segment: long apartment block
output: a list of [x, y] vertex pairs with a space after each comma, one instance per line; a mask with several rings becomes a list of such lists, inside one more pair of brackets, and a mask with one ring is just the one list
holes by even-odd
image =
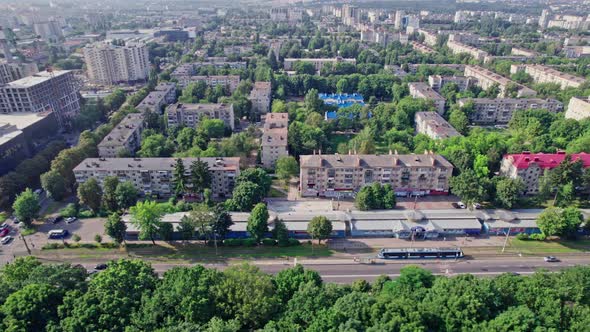
[[267, 113], [264, 118], [263, 134], [261, 140], [261, 162], [265, 168], [273, 168], [280, 157], [284, 156], [288, 156], [288, 124], [289, 118], [288, 113]]
[[445, 106], [445, 99], [427, 84], [422, 82], [416, 82], [408, 84], [409, 88], [410, 95], [414, 98], [426, 99], [427, 100], [432, 101], [435, 107], [436, 111], [440, 114], [444, 114]]
[[545, 109], [553, 113], [563, 111], [563, 104], [557, 100], [551, 99], [529, 98], [498, 98], [494, 99], [486, 98], [465, 98], [458, 100], [458, 105], [462, 107], [470, 103], [473, 103], [473, 112], [470, 112], [469, 119], [472, 123], [479, 124], [506, 124], [512, 119], [513, 113], [518, 110], [535, 109]]
[[[74, 168], [74, 174], [78, 184], [84, 183], [91, 178], [95, 178], [102, 186], [104, 179], [108, 176], [115, 176], [121, 181], [130, 181], [142, 195], [153, 195], [161, 197], [170, 197], [174, 193], [173, 172], [176, 162], [176, 158], [87, 158]], [[190, 177], [190, 166], [194, 161], [201, 160], [208, 164], [212, 179], [211, 186], [213, 197], [220, 198], [231, 196], [236, 179], [240, 172], [240, 158], [234, 157], [232, 158], [181, 158], [186, 170], [185, 176]]]
[[338, 57], [334, 58], [284, 58], [284, 69], [287, 71], [293, 70], [295, 63], [300, 62], [308, 62], [314, 65], [316, 72], [320, 72], [325, 64], [330, 63], [333, 65], [335, 65], [342, 62], [347, 63], [356, 64], [356, 59], [352, 58], [347, 58]]
[[467, 65], [464, 72], [464, 76], [469, 76], [474, 77], [477, 81], [477, 85], [483, 89], [487, 90], [495, 84], [499, 85], [500, 92], [498, 97], [507, 97], [506, 92], [509, 85], [516, 85], [518, 90], [517, 97], [534, 97], [538, 94], [533, 90], [521, 84], [515, 82], [503, 76], [480, 66], [474, 65]]
[[584, 98], [572, 97], [569, 102], [567, 110], [564, 116], [569, 119], [581, 120], [583, 119], [590, 118], [590, 97]]
[[546, 66], [536, 64], [532, 65], [522, 64], [524, 65], [511, 65], [510, 72], [513, 74], [517, 72], [523, 71], [531, 76], [534, 81], [538, 83], [555, 83], [560, 85], [561, 89], [571, 88], [577, 88], [586, 81], [584, 78], [562, 72]]
[[176, 83], [160, 83], [155, 87], [154, 91], [150, 92], [141, 102], [136, 108], [141, 111], [151, 111], [160, 114], [164, 106], [175, 102], [176, 98]]
[[465, 91], [470, 87], [475, 84], [476, 80], [473, 77], [457, 76], [435, 75], [431, 75], [428, 77], [428, 81], [431, 88], [437, 92], [438, 92], [447, 84], [453, 83], [457, 85], [459, 91]]
[[232, 104], [218, 103], [220, 104], [191, 104], [177, 103], [171, 105], [166, 108], [166, 113], [167, 123], [169, 127], [180, 126], [184, 126], [196, 128], [203, 118], [215, 119], [219, 119], [223, 121], [225, 125], [233, 130], [235, 128], [234, 117], [234, 109]]
[[141, 134], [144, 128], [144, 115], [141, 113], [133, 113], [127, 115], [98, 145], [99, 156], [105, 158], [114, 158], [123, 155], [130, 156], [141, 146]]
[[228, 89], [229, 93], [233, 93], [239, 84], [240, 82], [240, 77], [237, 75], [214, 75], [212, 76], [178, 76], [177, 79], [180, 86], [185, 87], [189, 84], [195, 82], [203, 82], [209, 87], [214, 88], [218, 86], [222, 86]]
[[415, 115], [415, 122], [416, 132], [420, 134], [424, 134], [433, 139], [443, 139], [461, 135], [458, 131], [445, 120], [442, 116], [435, 112], [417, 112]]
[[449, 190], [449, 182], [453, 169], [453, 165], [440, 155], [431, 153], [419, 154], [407, 154], [403, 155], [391, 153], [387, 155], [360, 155], [356, 154], [342, 155], [337, 154], [331, 155], [317, 154], [300, 156], [300, 191], [302, 196], [325, 197], [354, 196], [362, 187], [377, 182], [383, 184], [390, 184], [398, 196], [415, 195], [426, 195], [447, 194]]
[[466, 53], [470, 55], [474, 58], [479, 61], [483, 61], [488, 54], [487, 52], [463, 43], [457, 41], [449, 40], [447, 43], [447, 47], [455, 54]]

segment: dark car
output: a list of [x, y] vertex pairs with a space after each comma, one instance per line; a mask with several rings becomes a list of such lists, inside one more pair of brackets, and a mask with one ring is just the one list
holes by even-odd
[[460, 209], [461, 208], [458, 203], [454, 202], [452, 202], [452, 206], [457, 209]]
[[97, 264], [94, 269], [97, 270], [105, 270], [108, 266], [108, 265], [104, 263], [99, 263], [101, 264]]

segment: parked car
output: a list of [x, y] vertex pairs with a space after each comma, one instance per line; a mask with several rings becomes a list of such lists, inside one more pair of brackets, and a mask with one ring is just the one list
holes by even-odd
[[108, 265], [104, 263], [99, 263], [101, 264], [97, 264], [94, 269], [97, 270], [105, 270], [108, 266]]
[[480, 203], [474, 203], [473, 206], [474, 209], [481, 209], [482, 207]]
[[544, 256], [544, 261], [547, 262], [559, 262], [559, 259], [555, 258], [557, 257], [551, 256], [546, 256], [545, 258]]
[[12, 236], [7, 236], [3, 237], [0, 241], [3, 245], [5, 245], [9, 243], [13, 240]]
[[10, 229], [9, 228], [5, 228], [1, 230], [0, 233], [0, 237], [2, 237], [6, 236], [10, 233]]
[[0, 230], [3, 230], [9, 227], [10, 226], [6, 223], [2, 223], [0, 226]]
[[459, 209], [460, 209], [460, 207], [458, 203], [457, 202], [453, 202], [451, 203], [454, 208]]
[[463, 202], [459, 201], [461, 202], [457, 202], [457, 205], [460, 207], [458, 208], [465, 209], [466, 209], [466, 206]]
[[47, 220], [49, 222], [47, 223], [56, 224], [60, 222], [64, 219], [62, 216], [55, 216], [57, 217], [52, 217]]
[[68, 217], [70, 218], [66, 218], [65, 221], [66, 224], [70, 224], [76, 221], [78, 219], [75, 217]]

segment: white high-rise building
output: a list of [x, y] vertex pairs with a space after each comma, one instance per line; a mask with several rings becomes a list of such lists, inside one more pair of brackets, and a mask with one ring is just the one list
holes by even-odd
[[405, 11], [401, 10], [397, 10], [395, 16], [394, 27], [399, 30], [403, 28], [403, 18], [405, 15]]
[[122, 82], [129, 82], [147, 80], [150, 66], [147, 45], [138, 43], [128, 43], [124, 46], [117, 46], [112, 44], [100, 43], [95, 43], [84, 48], [83, 51], [87, 68], [88, 76], [93, 83], [110, 85]]
[[59, 22], [51, 20], [53, 21], [35, 22], [33, 25], [34, 32], [47, 42], [54, 43], [58, 41], [63, 38], [63, 32], [59, 23]]

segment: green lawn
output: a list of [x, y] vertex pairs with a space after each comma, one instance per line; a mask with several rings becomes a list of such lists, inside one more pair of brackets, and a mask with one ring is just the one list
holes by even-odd
[[348, 143], [348, 141], [354, 137], [354, 135], [350, 135], [346, 134], [347, 135], [342, 135], [334, 134], [336, 135], [332, 135], [329, 141], [330, 143], [330, 151], [334, 153], [338, 152], [338, 145], [341, 143]]
[[5, 222], [8, 217], [8, 213], [4, 212], [0, 212], [0, 223], [1, 223]]
[[268, 193], [268, 197], [277, 198], [287, 197], [288, 196], [284, 193], [280, 191], [275, 188], [271, 187]]
[[507, 248], [507, 250], [520, 252], [524, 254], [533, 254], [556, 253], [574, 253], [590, 251], [590, 240], [578, 240], [572, 241], [566, 240], [544, 241], [522, 240], [514, 238], [510, 240], [510, 244]]

